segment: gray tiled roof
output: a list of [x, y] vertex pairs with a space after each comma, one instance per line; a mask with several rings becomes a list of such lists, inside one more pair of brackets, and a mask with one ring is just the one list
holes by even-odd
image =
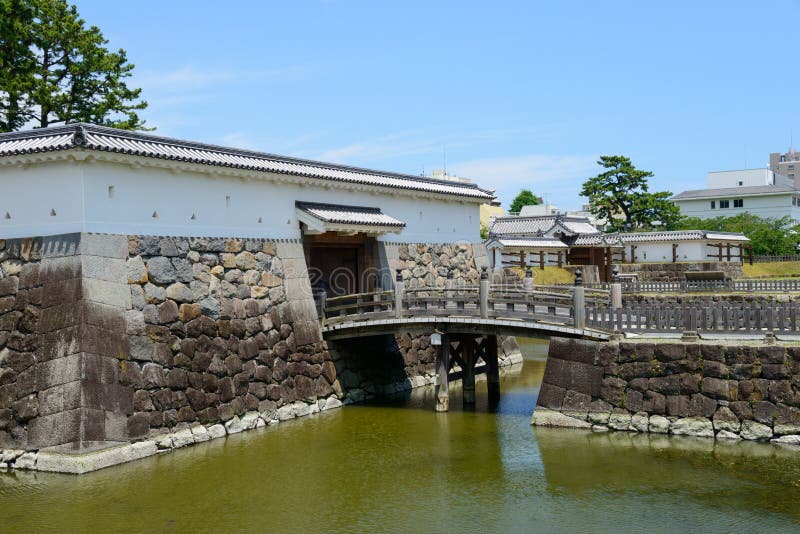
[[738, 241], [749, 241], [749, 239], [742, 234], [738, 233], [698, 230], [647, 232], [635, 233], [619, 234], [619, 237], [623, 243], [668, 242], [680, 241], [701, 240]]
[[346, 224], [387, 227], [400, 228], [405, 227], [405, 223], [381, 212], [380, 208], [349, 206], [319, 203], [297, 202], [295, 204], [297, 208], [324, 222], [338, 224]]
[[503, 237], [496, 238], [490, 241], [497, 241], [504, 247], [535, 248], [554, 248], [565, 249], [569, 247], [560, 240], [555, 238], [543, 237], [511, 237], [507, 238]]
[[765, 185], [761, 186], [736, 187], [728, 188], [706, 189], [684, 191], [673, 196], [670, 200], [684, 200], [714, 198], [724, 198], [743, 197], [757, 195], [783, 194], [795, 192], [795, 187], [788, 185]]
[[209, 165], [307, 177], [314, 179], [327, 180], [472, 198], [488, 201], [495, 197], [492, 192], [480, 188], [474, 184], [427, 178], [346, 166], [198, 143], [87, 124], [78, 123], [63, 126], [0, 134], [0, 158], [15, 155], [80, 148]]
[[617, 234], [599, 234], [590, 234], [578, 235], [573, 238], [568, 240], [570, 247], [618, 247], [623, 246]]
[[586, 219], [579, 217], [568, 217], [552, 215], [544, 216], [517, 216], [499, 217], [495, 219], [489, 231], [490, 235], [502, 236], [515, 235], [533, 235], [539, 233], [545, 233], [551, 230], [554, 226], [559, 225], [567, 232], [574, 234], [597, 234], [601, 233]]

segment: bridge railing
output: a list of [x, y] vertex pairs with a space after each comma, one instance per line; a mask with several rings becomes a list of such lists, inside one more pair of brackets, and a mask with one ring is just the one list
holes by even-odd
[[[687, 280], [670, 282], [662, 281], [626, 281], [620, 282], [621, 288], [624, 293], [659, 293], [728, 292], [785, 292], [800, 291], [800, 279], [768, 280], [755, 280]], [[610, 283], [594, 283], [584, 286], [588, 289], [606, 289], [610, 288]], [[566, 285], [560, 287], [571, 287]]]
[[[402, 279], [396, 281], [393, 291], [380, 290], [373, 292], [334, 297], [325, 300], [322, 315], [324, 326], [347, 322], [356, 322], [394, 318], [451, 316], [456, 317], [477, 317], [491, 319], [545, 320], [582, 327], [586, 304], [600, 306], [608, 300], [608, 290], [585, 290], [556, 286], [547, 286], [491, 284], [484, 269], [479, 285], [462, 286], [406, 288]], [[580, 299], [575, 298], [580, 292]]]
[[800, 304], [793, 302], [753, 302], [749, 303], [711, 302], [667, 303], [629, 303], [622, 307], [613, 309], [606, 305], [593, 303], [585, 307], [585, 324], [594, 328], [610, 331], [625, 332], [728, 332], [751, 333], [776, 332], [800, 332]]

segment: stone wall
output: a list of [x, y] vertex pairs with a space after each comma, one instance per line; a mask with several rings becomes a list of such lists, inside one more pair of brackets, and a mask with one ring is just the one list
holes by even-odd
[[260, 412], [268, 421], [283, 406], [302, 401], [315, 410], [339, 403], [333, 387], [339, 389], [335, 369], [322, 341], [300, 243], [228, 239], [192, 239], [131, 236], [127, 272], [133, 306], [126, 316], [131, 345], [131, 362], [127, 368], [134, 392], [131, 437], [140, 437], [155, 429], [173, 428], [179, 423], [224, 423], [247, 412]]
[[342, 392], [322, 338], [311, 293], [302, 248], [298, 241], [275, 241], [78, 234], [0, 242], [0, 449], [81, 451], [144, 439], [168, 431], [219, 423], [236, 426], [246, 413], [254, 414], [265, 423], [342, 405], [335, 390]]
[[705, 262], [648, 263], [622, 264], [615, 265], [621, 274], [636, 273], [640, 281], [667, 281], [672, 282], [685, 280], [687, 272], [722, 271], [726, 279], [739, 279], [743, 278], [742, 266], [741, 262], [713, 261]]
[[[322, 338], [301, 243], [295, 240], [257, 240], [113, 235], [84, 233], [0, 242], [0, 469], [6, 466], [66, 472], [82, 472], [336, 407], [374, 395], [387, 394], [434, 382], [434, 352], [426, 335], [418, 332], [357, 341], [353, 348], [329, 351]], [[438, 283], [451, 268], [460, 282], [477, 283], [479, 268], [489, 262], [481, 245], [387, 245], [381, 250], [383, 266], [403, 264], [410, 284]], [[504, 341], [501, 364], [520, 361], [514, 338]]]
[[458, 243], [454, 244], [383, 244], [393, 280], [395, 271], [399, 268], [407, 288], [431, 287], [444, 287], [450, 270], [456, 283], [466, 285], [477, 285], [480, 277], [480, 269], [489, 265], [487, 253], [483, 244]]
[[611, 342], [603, 343], [555, 338], [551, 342], [547, 364], [533, 420], [533, 424], [585, 428], [599, 431], [620, 430], [691, 435], [724, 439], [771, 440], [783, 443], [800, 444], [800, 346], [750, 344]]
[[39, 280], [39, 272], [42, 255], [42, 239], [0, 241], [0, 448], [24, 448], [27, 444], [27, 423], [38, 415], [38, 403], [36, 373], [36, 352], [38, 345], [37, 326], [42, 307], [43, 293]]

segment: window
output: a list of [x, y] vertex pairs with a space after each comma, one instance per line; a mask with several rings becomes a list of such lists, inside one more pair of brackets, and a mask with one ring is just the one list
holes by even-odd
[[726, 209], [730, 207], [730, 201], [728, 200], [721, 200], [720, 199], [719, 204], [720, 209]]
[[743, 181], [738, 181], [738, 186], [743, 186]]
[[797, 205], [797, 198], [793, 196], [792, 199], [792, 205], [795, 206]]
[[793, 178], [795, 177], [795, 173], [789, 173], [788, 176], [789, 178]]
[[743, 206], [743, 199], [734, 199], [734, 208], [742, 208]]
[[795, 168], [794, 165], [795, 164], [789, 164], [787, 167], [788, 169], [793, 170]]
[[715, 201], [711, 201], [710, 204], [710, 206], [712, 210], [715, 209]]

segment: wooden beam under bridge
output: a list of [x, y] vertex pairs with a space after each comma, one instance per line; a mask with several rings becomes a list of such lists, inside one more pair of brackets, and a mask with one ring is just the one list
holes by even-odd
[[499, 399], [500, 388], [499, 383], [499, 369], [498, 344], [496, 335], [488, 335], [478, 336], [471, 334], [437, 333], [432, 338], [436, 347], [436, 368], [437, 378], [435, 411], [440, 412], [449, 411], [449, 375], [454, 363], [458, 363], [461, 369], [463, 404], [468, 407], [475, 405], [475, 372], [478, 359], [482, 359], [486, 365], [488, 396], [490, 405], [496, 404]]

